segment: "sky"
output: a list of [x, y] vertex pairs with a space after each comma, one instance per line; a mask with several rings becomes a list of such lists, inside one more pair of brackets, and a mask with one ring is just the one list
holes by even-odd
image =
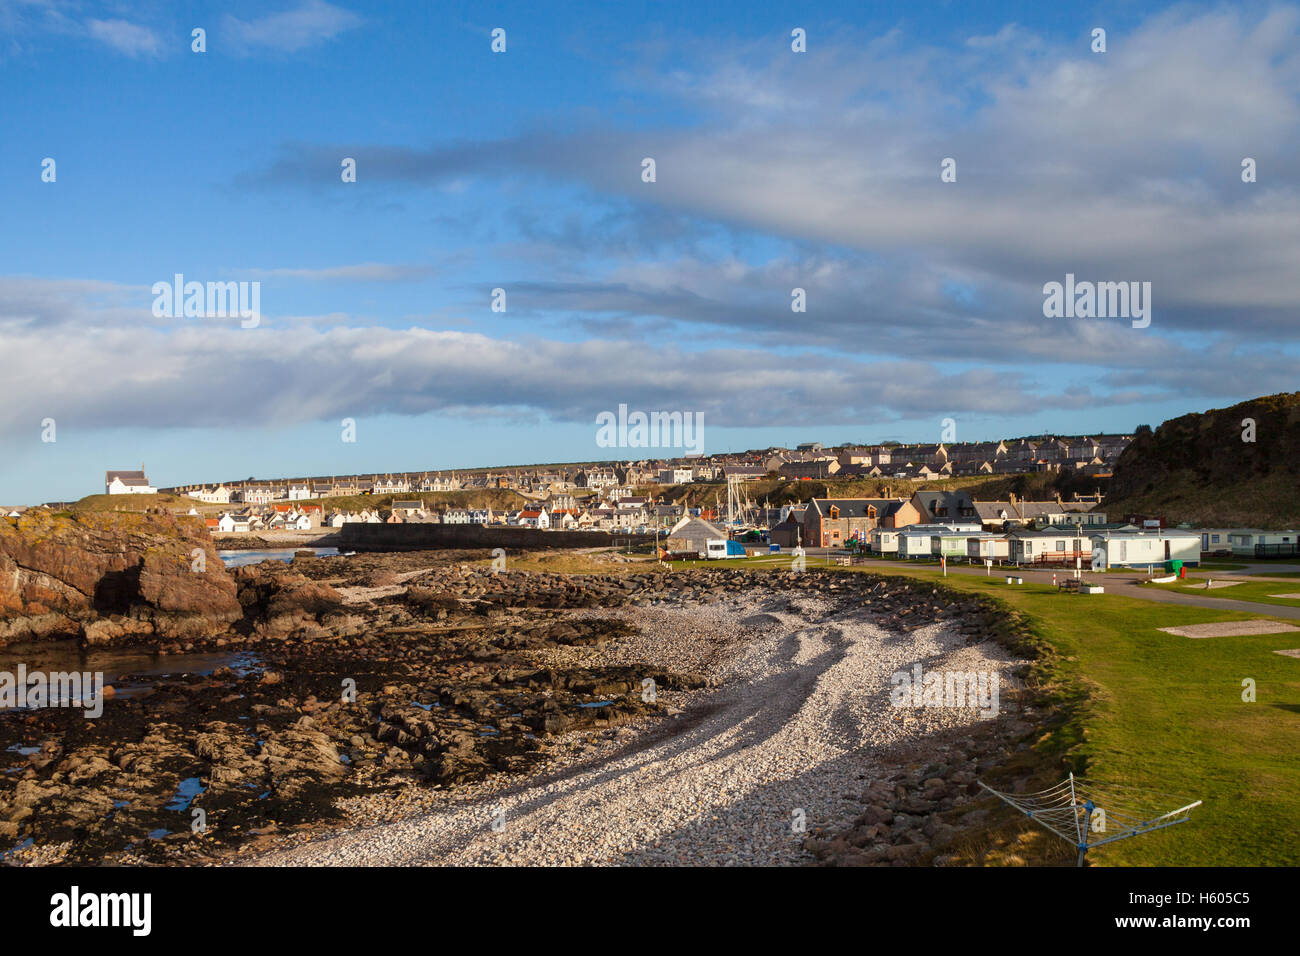
[[[0, 0], [0, 505], [71, 499], [102, 491], [104, 470], [145, 467], [154, 484], [676, 455], [679, 449], [600, 446], [596, 416], [620, 408], [702, 415], [705, 454], [806, 442], [940, 441], [1041, 434], [1115, 432], [1295, 387], [1300, 284], [1300, 8], [1293, 4], [789, 3], [373, 3], [302, 0], [208, 3]], [[1045, 315], [1045, 284], [1081, 281], [1150, 283], [1150, 320]], [[183, 281], [258, 283], [257, 320], [161, 309], [154, 289]]]

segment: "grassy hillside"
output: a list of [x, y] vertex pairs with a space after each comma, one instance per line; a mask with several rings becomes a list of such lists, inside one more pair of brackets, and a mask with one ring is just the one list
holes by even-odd
[[[1282, 528], [1300, 526], [1300, 495], [1295, 494], [1300, 472], [1300, 392], [1261, 397], [1227, 408], [1186, 415], [1163, 423], [1154, 432], [1138, 434], [1119, 459], [1105, 507], [1108, 512], [1164, 515], [1172, 523], [1188, 522], [1201, 525]], [[1244, 419], [1255, 421], [1255, 441], [1243, 441]]]
[[120, 495], [98, 494], [87, 496], [69, 505], [66, 510], [75, 511], [136, 511], [141, 512], [151, 508], [161, 508], [186, 511], [192, 507], [201, 511], [208, 506], [202, 502], [187, 496], [163, 493], [147, 495]]

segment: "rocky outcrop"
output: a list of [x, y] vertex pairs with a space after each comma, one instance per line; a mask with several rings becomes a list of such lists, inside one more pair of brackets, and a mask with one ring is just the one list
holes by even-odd
[[226, 629], [242, 615], [233, 580], [224, 567], [203, 525], [198, 520], [164, 513], [108, 512], [55, 513], [45, 509], [31, 509], [20, 517], [0, 519], [0, 644], [43, 636], [80, 635], [93, 644], [123, 638], [187, 640], [209, 637]]
[[279, 561], [269, 561], [236, 569], [235, 578], [238, 590], [238, 600], [246, 617], [259, 637], [278, 638], [293, 634], [314, 633], [322, 621], [342, 610], [342, 598], [330, 585], [312, 581]]

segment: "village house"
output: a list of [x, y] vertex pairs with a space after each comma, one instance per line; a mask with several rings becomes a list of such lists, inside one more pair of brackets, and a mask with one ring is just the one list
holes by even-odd
[[576, 487], [599, 490], [619, 485], [620, 481], [617, 473], [613, 468], [602, 466], [595, 466], [578, 472], [575, 478]]
[[841, 472], [841, 464], [836, 458], [828, 457], [818, 457], [805, 460], [785, 462], [777, 470], [781, 476], [793, 479], [815, 479], [826, 478]]
[[968, 442], [953, 444], [946, 446], [947, 460], [957, 465], [964, 464], [977, 464], [990, 463], [1006, 459], [1008, 455], [1008, 449], [1003, 441], [994, 442]]
[[549, 496], [546, 503], [550, 511], [564, 510], [565, 511], [578, 509], [578, 500], [571, 492], [565, 491], [564, 492], [554, 493]]
[[372, 493], [376, 495], [395, 494], [406, 494], [411, 492], [410, 481], [404, 476], [396, 476], [387, 475], [372, 481]]
[[427, 493], [432, 492], [443, 492], [460, 490], [461, 482], [453, 471], [449, 476], [445, 477], [440, 472], [433, 476], [423, 475], [418, 485], [418, 491]]
[[660, 484], [684, 484], [692, 482], [694, 477], [694, 471], [692, 467], [686, 466], [671, 466], [659, 470], [656, 476], [656, 482]]
[[516, 523], [520, 526], [545, 530], [550, 528], [550, 514], [546, 509], [530, 508], [519, 511]]
[[244, 504], [263, 505], [272, 503], [277, 497], [275, 489], [269, 485], [246, 485], [236, 493], [238, 500]]
[[807, 509], [806, 505], [792, 506], [785, 510], [784, 515], [771, 529], [769, 536], [769, 541], [784, 548], [790, 548], [802, 546], [805, 537], [804, 524]]
[[112, 495], [119, 494], [157, 494], [157, 489], [151, 485], [146, 476], [143, 464], [139, 471], [107, 471], [105, 481], [106, 494]]
[[1059, 498], [1049, 502], [1024, 501], [1011, 494], [1007, 501], [973, 501], [976, 514], [986, 530], [995, 531], [1008, 530], [1013, 527], [1077, 524], [1094, 526], [1106, 524], [1106, 514], [1088, 510], [1094, 506], [1093, 502], [1062, 502]]
[[745, 465], [726, 465], [723, 469], [724, 479], [738, 479], [743, 481], [760, 480], [766, 477], [769, 469], [763, 466]]
[[550, 511], [550, 523], [549, 525], [552, 530], [570, 530], [576, 527], [577, 522], [576, 517], [576, 513], [568, 510], [561, 509]]
[[809, 547], [840, 547], [855, 539], [866, 544], [870, 531], [879, 526], [898, 528], [917, 523], [921, 515], [911, 502], [900, 499], [812, 499], [804, 513], [803, 522], [803, 543]]

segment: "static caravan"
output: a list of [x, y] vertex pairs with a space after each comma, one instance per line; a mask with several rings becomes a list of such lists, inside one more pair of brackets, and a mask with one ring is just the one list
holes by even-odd
[[[947, 524], [921, 524], [908, 526], [899, 530], [898, 554], [902, 557], [931, 557], [952, 554], [965, 555], [965, 536], [980, 532], [979, 522], [962, 522], [951, 525]], [[960, 541], [959, 548], [953, 541]], [[943, 543], [946, 537], [949, 543]]]
[[1077, 558], [1087, 562], [1092, 549], [1089, 537], [1078, 526], [1066, 528], [1052, 527], [1040, 530], [1015, 530], [1008, 533], [1009, 559], [1018, 564], [1054, 564], [1074, 567]]
[[869, 532], [869, 547], [872, 552], [884, 554], [897, 554], [899, 550], [899, 530], [877, 527]]
[[998, 561], [1008, 560], [1010, 556], [1010, 541], [1006, 536], [989, 533], [965, 536], [966, 546], [966, 556], [973, 561], [993, 560]]
[[1098, 533], [1092, 536], [1094, 564], [1100, 569], [1111, 567], [1143, 567], [1163, 564], [1168, 561], [1179, 560], [1186, 566], [1199, 566], [1201, 555], [1201, 537], [1198, 532], [1163, 529], [1154, 531]]
[[950, 558], [967, 558], [969, 531], [943, 531], [932, 536], [932, 555]]
[[1266, 531], [1258, 529], [1234, 529], [1229, 534], [1229, 546], [1234, 556], [1253, 557], [1297, 556], [1297, 544], [1300, 540], [1300, 534], [1293, 530], [1275, 531]]
[[906, 528], [901, 531], [898, 537], [897, 551], [900, 557], [931, 557], [933, 547], [932, 540], [934, 534], [933, 530], [921, 530], [917, 528]]
[[1231, 545], [1229, 539], [1234, 529], [1216, 528], [1195, 529], [1201, 538], [1201, 549], [1203, 553], [1210, 554], [1220, 553], [1225, 554], [1231, 553]]

